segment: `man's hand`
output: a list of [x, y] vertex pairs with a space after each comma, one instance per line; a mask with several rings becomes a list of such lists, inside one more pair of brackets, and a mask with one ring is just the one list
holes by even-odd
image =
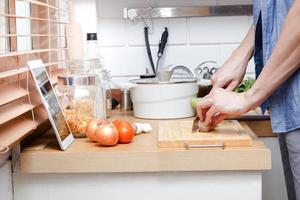
[[217, 71], [211, 78], [212, 83], [214, 87], [219, 88], [223, 88], [227, 90], [231, 91], [237, 87], [241, 82], [243, 80], [248, 62], [248, 60], [242, 57], [239, 52], [233, 52], [233, 53], [227, 60]]
[[251, 98], [247, 92], [241, 93], [236, 93], [220, 88], [214, 88], [210, 93], [210, 94], [205, 97], [201, 99], [197, 105], [197, 111], [200, 121], [204, 121], [205, 125], [209, 125], [213, 128], [229, 115], [241, 115], [247, 112], [252, 109]]
[[200, 120], [205, 122], [206, 125], [209, 125], [213, 128], [225, 118], [229, 115], [240, 115], [245, 113], [250, 110], [250, 106], [249, 102], [246, 97], [246, 93], [236, 94], [238, 93], [230, 92], [239, 85], [243, 78], [245, 73], [248, 62], [253, 55], [254, 43], [254, 28], [251, 26], [246, 36], [238, 48], [234, 51], [230, 57], [222, 66], [212, 77], [213, 88], [209, 95], [205, 97], [199, 102], [197, 106], [197, 110]]
[[236, 50], [234, 50], [232, 54], [227, 60], [220, 68], [212, 77], [211, 79], [212, 83], [215, 88], [223, 88], [230, 91], [234, 89], [240, 84], [243, 79], [249, 60], [251, 59], [253, 55], [254, 43], [254, 28], [251, 26], [247, 34], [244, 39]]

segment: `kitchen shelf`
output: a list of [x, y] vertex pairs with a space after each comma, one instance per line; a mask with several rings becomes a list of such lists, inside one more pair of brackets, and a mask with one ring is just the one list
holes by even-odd
[[70, 61], [66, 60], [62, 60], [62, 61], [53, 62], [49, 63], [45, 63], [45, 67], [49, 66], [58, 65], [63, 63], [67, 63]]
[[59, 35], [43, 34], [0, 34], [0, 37], [70, 37], [72, 36], [64, 35]]
[[47, 52], [51, 51], [55, 51], [68, 50], [68, 48], [63, 47], [65, 48], [61, 48], [47, 49], [39, 49], [26, 51], [22, 51], [18, 52], [19, 51], [5, 53], [1, 54], [0, 53], [0, 58], [3, 57], [17, 56], [22, 55], [28, 54], [39, 53]]
[[61, 68], [59, 69], [57, 69], [51, 72], [50, 76], [50, 80], [53, 85], [55, 85], [57, 82], [57, 77], [58, 75], [62, 75], [64, 73], [65, 69]]
[[65, 10], [58, 8], [60, 7], [53, 6], [46, 3], [40, 2], [42, 1], [30, 0], [17, 0], [20, 1], [29, 2], [29, 3], [41, 6], [46, 7], [57, 10], [61, 10], [63, 11]]
[[[0, 71], [0, 138], [0, 143], [5, 142], [5, 145], [13, 145], [18, 141], [29, 134], [40, 124], [48, 120], [48, 118], [38, 95], [32, 78], [27, 65], [28, 60], [42, 59], [48, 72], [55, 75], [60, 71], [54, 72], [61, 67], [65, 67], [68, 62], [68, 51], [66, 39], [68, 36], [66, 32], [67, 26], [69, 19], [69, 0], [10, 0], [5, 2], [7, 6], [7, 11], [0, 12], [0, 17], [7, 21], [8, 32], [0, 34], [0, 39], [4, 39], [10, 44], [7, 50], [0, 53], [0, 62], [3, 66]], [[31, 40], [25, 51], [19, 43], [18, 39]], [[27, 11], [16, 9], [16, 5], [26, 5]], [[27, 32], [21, 31], [23, 26], [22, 22], [26, 22]]]
[[[23, 73], [28, 72], [28, 67], [20, 67], [20, 68], [9, 70], [2, 72], [0, 72], [0, 79], [3, 78], [5, 78], [17, 75]], [[45, 67], [53, 66], [54, 65], [58, 65], [64, 63], [68, 63], [68, 60], [64, 60], [56, 62], [44, 63]]]
[[42, 103], [41, 102], [38, 106], [37, 104], [33, 110], [35, 118], [35, 121], [38, 123], [36, 124], [41, 124], [47, 121], [48, 119], [48, 114], [45, 109]]
[[1, 106], [13, 101], [25, 96], [28, 95], [28, 91], [23, 88], [22, 88], [18, 86], [14, 86], [4, 85], [5, 86], [1, 86], [0, 91], [1, 91], [0, 100], [0, 106]]
[[20, 119], [16, 119], [11, 123], [6, 124], [0, 127], [0, 144], [2, 145], [11, 147], [19, 141], [21, 140], [28, 135], [35, 129], [36, 129], [37, 125], [32, 119], [26, 119], [18, 118]]
[[0, 110], [3, 110], [0, 113], [0, 125], [5, 123], [27, 112], [33, 109], [33, 106], [30, 104], [21, 103], [17, 104], [14, 104], [10, 106], [9, 105], [9, 109], [4, 109], [0, 108]]
[[15, 69], [4, 71], [5, 72], [0, 72], [0, 79], [3, 78], [9, 77], [12, 76], [23, 73], [28, 71], [28, 67], [23, 67]]
[[25, 16], [18, 15], [8, 14], [0, 13], [0, 16], [11, 18], [27, 19], [37, 21], [43, 21], [52, 23], [63, 24], [67, 24], [70, 22], [65, 22], [56, 20], [52, 20], [47, 18], [41, 18], [37, 17]]

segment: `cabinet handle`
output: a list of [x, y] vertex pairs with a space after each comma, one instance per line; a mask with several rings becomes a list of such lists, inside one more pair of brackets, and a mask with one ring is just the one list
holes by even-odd
[[223, 144], [192, 144], [184, 143], [184, 147], [188, 150], [193, 149], [210, 148], [220, 148], [224, 149], [225, 147], [226, 146], [222, 143]]

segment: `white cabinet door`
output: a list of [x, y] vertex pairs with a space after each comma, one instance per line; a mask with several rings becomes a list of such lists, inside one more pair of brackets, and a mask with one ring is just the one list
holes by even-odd
[[8, 160], [5, 164], [0, 167], [0, 200], [13, 200], [12, 189], [12, 179], [11, 166], [11, 162], [9, 161]]

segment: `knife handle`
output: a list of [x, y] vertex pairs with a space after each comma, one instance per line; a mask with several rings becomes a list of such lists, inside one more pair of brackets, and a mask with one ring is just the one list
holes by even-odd
[[192, 144], [184, 143], [184, 146], [187, 150], [194, 149], [210, 148], [220, 148], [224, 149], [225, 147], [224, 143], [220, 144]]
[[169, 36], [168, 30], [165, 26], [165, 29], [161, 37], [161, 39], [159, 43], [158, 57], [161, 57], [163, 55], [164, 51], [165, 48], [168, 40], [168, 34]]

